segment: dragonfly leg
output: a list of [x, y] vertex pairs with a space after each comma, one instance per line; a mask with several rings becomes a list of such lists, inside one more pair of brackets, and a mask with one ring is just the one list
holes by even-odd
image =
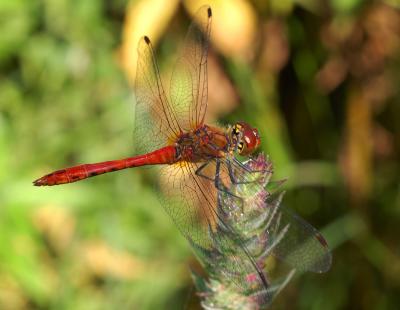
[[215, 176], [213, 179], [212, 177], [207, 175], [203, 173], [203, 170], [208, 166], [210, 162], [206, 161], [208, 162], [206, 162], [199, 167], [195, 172], [195, 174], [206, 179], [210, 181], [215, 182]]
[[[268, 175], [273, 172], [272, 169], [268, 169], [252, 170], [235, 158], [231, 160], [227, 159], [227, 164], [230, 178], [232, 183], [236, 185], [254, 183], [265, 184], [268, 195], [272, 194], [272, 193], [288, 180], [286, 179], [276, 180], [272, 181], [270, 180], [266, 183], [262, 183]], [[258, 172], [259, 176], [255, 176], [255, 178], [247, 180], [238, 180], [238, 176], [237, 178], [236, 175], [246, 175], [257, 174]], [[232, 165], [232, 161], [239, 169], [245, 170], [240, 173], [234, 173]], [[252, 160], [254, 159], [249, 159]]]
[[214, 186], [216, 187], [218, 191], [222, 192], [238, 200], [239, 201], [238, 203], [241, 209], [243, 208], [243, 198], [239, 196], [232, 193], [221, 181], [220, 173], [221, 169], [221, 162], [218, 158], [216, 161], [216, 167], [214, 177], [211, 176], [204, 173], [203, 170], [208, 166], [210, 162], [206, 162], [199, 167], [195, 172], [195, 174], [208, 180], [214, 182]]
[[215, 187], [220, 191], [238, 200], [239, 207], [243, 213], [243, 210], [244, 202], [243, 198], [233, 193], [221, 182], [220, 173], [221, 165], [221, 161], [217, 159], [216, 162], [216, 166], [215, 179], [214, 184], [215, 182]]
[[[229, 176], [231, 180], [232, 183], [236, 185], [253, 183], [260, 182], [264, 179], [265, 173], [267, 173], [270, 171], [266, 170], [252, 170], [245, 166], [245, 165], [235, 158], [231, 159], [233, 160], [227, 159], [226, 163], [228, 167]], [[235, 175], [232, 162], [233, 161], [239, 168], [244, 170], [238, 175], [242, 175], [247, 176], [253, 174], [253, 175], [260, 174], [262, 174], [258, 177], [253, 178], [249, 178], [248, 180], [239, 180], [239, 178]]]

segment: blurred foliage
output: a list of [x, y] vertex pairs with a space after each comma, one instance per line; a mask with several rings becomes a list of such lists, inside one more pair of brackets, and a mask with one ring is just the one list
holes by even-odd
[[[157, 180], [157, 170], [141, 169], [120, 172], [61, 187], [34, 188], [30, 181], [50, 171], [79, 163], [101, 161], [131, 155], [136, 139], [152, 137], [132, 137], [133, 119], [133, 97], [129, 82], [134, 77], [137, 37], [148, 33], [157, 46], [158, 58], [164, 75], [170, 74], [175, 53], [183, 39], [191, 15], [204, 1], [100, 1], [0, 0], [0, 194], [0, 309], [170, 309], [197, 306], [187, 265], [192, 261], [190, 249], [159, 204], [154, 184]], [[209, 117], [223, 124], [242, 119], [259, 128], [263, 139], [263, 147], [274, 163], [277, 177], [289, 177], [284, 203], [321, 230], [334, 250], [333, 268], [325, 275], [305, 274], [290, 283], [274, 303], [276, 309], [341, 309], [345, 308], [394, 309], [400, 306], [400, 249], [398, 238], [400, 231], [400, 96], [398, 87], [400, 80], [400, 20], [399, 5], [395, 0], [379, 1], [337, 0], [329, 2], [317, 0], [274, 0], [268, 1], [217, 0], [208, 2], [213, 8], [212, 50], [209, 60]]]

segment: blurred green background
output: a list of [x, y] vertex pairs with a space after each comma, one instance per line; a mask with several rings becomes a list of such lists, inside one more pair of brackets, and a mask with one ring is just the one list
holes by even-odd
[[174, 309], [195, 308], [198, 301], [194, 295], [188, 265], [193, 263], [192, 252], [159, 204], [154, 185], [157, 181], [157, 171], [152, 169], [129, 170], [60, 187], [36, 188], [31, 185], [32, 180], [56, 169], [81, 163], [103, 161], [132, 155], [136, 138], [133, 134], [133, 93], [130, 85], [135, 75], [136, 47], [139, 36], [148, 34], [156, 46], [160, 65], [164, 77], [170, 73], [176, 51], [182, 41], [193, 12], [205, 2], [213, 7], [212, 49], [209, 58], [209, 118], [224, 124], [243, 119], [259, 129], [263, 140], [263, 150], [274, 161], [276, 178], [289, 177], [284, 203], [322, 231], [333, 251], [332, 269], [324, 275], [305, 274], [293, 280], [275, 300], [273, 309], [397, 309], [400, 305], [400, 97], [400, 17], [398, 1], [322, 0], [220, 1], [142, 1], [0, 0], [0, 309]]

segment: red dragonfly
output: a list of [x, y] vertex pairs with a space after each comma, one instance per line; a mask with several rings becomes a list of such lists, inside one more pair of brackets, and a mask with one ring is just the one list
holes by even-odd
[[[162, 204], [181, 232], [191, 244], [203, 249], [211, 248], [215, 237], [211, 234], [219, 227], [223, 226], [234, 234], [233, 228], [224, 222], [217, 209], [217, 190], [227, 191], [227, 183], [254, 182], [254, 178], [247, 177], [251, 172], [236, 158], [235, 154], [247, 156], [253, 153], [261, 143], [258, 130], [243, 122], [224, 128], [204, 124], [207, 107], [208, 86], [207, 77], [207, 60], [212, 14], [210, 6], [203, 6], [198, 12], [188, 31], [182, 52], [173, 71], [168, 99], [161, 80], [151, 41], [147, 36], [142, 37], [138, 45], [138, 61], [135, 88], [136, 101], [135, 118], [135, 134], [138, 138], [136, 142], [141, 155], [123, 159], [91, 164], [84, 164], [55, 171], [32, 182], [37, 186], [49, 186], [75, 182], [98, 175], [123, 169], [149, 165], [164, 165], [161, 169], [162, 178], [167, 181], [162, 197]], [[319, 272], [326, 270], [329, 251], [321, 236], [302, 222], [296, 222], [306, 239], [313, 239], [315, 252], [302, 259], [310, 260], [309, 269]], [[229, 266], [230, 270], [241, 272], [243, 258], [251, 262], [264, 286], [269, 287], [266, 278], [249, 253], [243, 245], [241, 253], [236, 253], [237, 264]], [[225, 234], [220, 236], [218, 241], [229, 251], [240, 241]], [[235, 196], [238, 200], [242, 198]]]

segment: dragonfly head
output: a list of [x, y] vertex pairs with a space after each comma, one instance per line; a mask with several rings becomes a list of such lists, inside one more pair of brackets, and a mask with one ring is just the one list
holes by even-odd
[[235, 148], [239, 154], [245, 156], [251, 154], [259, 147], [261, 140], [257, 129], [252, 127], [244, 122], [237, 122], [231, 129], [231, 140], [235, 146]]

